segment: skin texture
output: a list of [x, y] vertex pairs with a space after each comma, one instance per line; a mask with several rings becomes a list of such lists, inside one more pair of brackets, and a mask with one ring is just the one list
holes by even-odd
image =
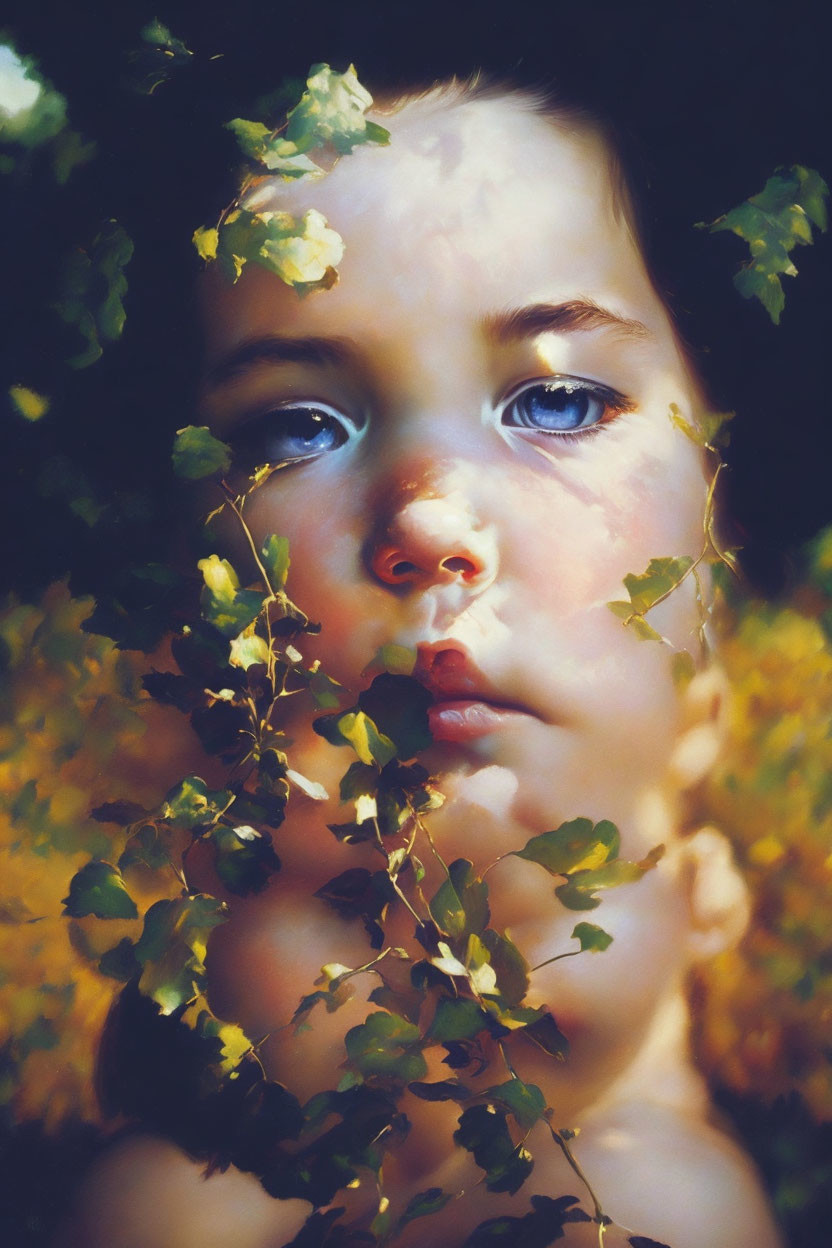
[[[202, 416], [218, 435], [264, 459], [285, 456], [287, 409], [314, 408], [320, 415], [313, 457], [277, 473], [250, 501], [246, 515], [255, 536], [286, 534], [292, 554], [290, 592], [324, 631], [303, 650], [348, 688], [358, 689], [379, 646], [392, 642], [417, 648], [422, 672], [503, 706], [485, 730], [443, 733], [426, 758], [448, 800], [430, 824], [446, 860], [465, 855], [479, 868], [576, 814], [614, 820], [621, 830], [623, 857], [639, 858], [661, 841], [668, 854], [641, 882], [609, 894], [596, 918], [615, 939], [607, 953], [565, 959], [534, 972], [529, 1002], [550, 1004], [573, 1046], [570, 1061], [559, 1066], [519, 1039], [509, 1049], [522, 1077], [541, 1086], [561, 1125], [584, 1127], [578, 1154], [615, 1219], [681, 1248], [774, 1248], [778, 1242], [750, 1165], [707, 1120], [707, 1100], [687, 1054], [683, 975], [700, 952], [723, 948], [743, 901], [718, 838], [681, 841], [671, 765], [683, 721], [671, 674], [673, 649], [700, 649], [693, 578], [650, 615], [669, 645], [639, 641], [604, 605], [623, 596], [622, 578], [660, 555], [700, 554], [707, 482], [699, 451], [668, 419], [671, 403], [694, 423], [701, 397], [612, 187], [604, 144], [590, 130], [559, 127], [518, 99], [428, 99], [381, 118], [394, 134], [390, 150], [361, 148], [318, 183], [280, 188], [273, 205], [299, 214], [314, 205], [346, 239], [338, 286], [304, 299], [252, 264], [233, 288], [211, 272], [202, 286], [207, 341]], [[264, 895], [240, 905], [211, 941], [213, 1007], [254, 1034], [274, 1033], [261, 1052], [269, 1072], [303, 1098], [336, 1082], [344, 1033], [366, 1016], [373, 977], [358, 979], [354, 999], [335, 1014], [316, 1013], [311, 1033], [281, 1030], [327, 960], [358, 966], [371, 956], [361, 925], [343, 922], [311, 894], [348, 866], [379, 865], [370, 848], [339, 846], [324, 825], [351, 817], [347, 807], [298, 798], [280, 836], [283, 869]], [[475, 1185], [480, 1173], [451, 1141], [459, 1109], [407, 1099], [412, 1134], [384, 1169], [395, 1205], [434, 1183], [470, 1193], [429, 1224], [415, 1224], [400, 1243], [455, 1248], [482, 1218], [527, 1209], [526, 1195], [494, 1197]], [[575, 916], [552, 899], [552, 880], [533, 864], [509, 857], [489, 875], [494, 926], [510, 932], [532, 966], [571, 949]], [[95, 1246], [173, 1243], [146, 1226], [140, 1239], [108, 1239], [106, 1227], [136, 1218], [137, 1194], [113, 1213], [113, 1195], [137, 1148], [146, 1189], [171, 1161], [169, 1147], [146, 1141], [125, 1146], [90, 1182], [83, 1242]], [[518, 426], [517, 394], [565, 378], [601, 396], [602, 421], [571, 436]], [[218, 1242], [276, 1248], [294, 1235], [297, 1209], [270, 1205], [259, 1229], [233, 1232], [235, 1208], [261, 1209], [250, 1180], [231, 1174], [214, 1225]], [[288, 719], [293, 766], [334, 793], [350, 759], [311, 732], [307, 707]], [[540, 1126], [529, 1144], [538, 1160], [530, 1192], [585, 1194]], [[303, 359], [228, 361], [240, 350], [272, 338], [325, 341]], [[386, 925], [388, 942], [413, 948], [412, 919], [394, 907]], [[706, 867], [721, 880], [724, 904], [703, 907], [697, 881]], [[200, 1200], [196, 1171], [178, 1157], [183, 1206]], [[583, 309], [572, 317], [507, 316], [543, 304]], [[356, 1217], [373, 1213], [374, 1190], [368, 1183], [349, 1195]], [[597, 1244], [597, 1227], [575, 1227], [566, 1244]], [[427, 1078], [448, 1077], [439, 1052]], [[428, 860], [427, 891], [441, 880]], [[626, 1244], [624, 1232], [612, 1230], [606, 1244]]]

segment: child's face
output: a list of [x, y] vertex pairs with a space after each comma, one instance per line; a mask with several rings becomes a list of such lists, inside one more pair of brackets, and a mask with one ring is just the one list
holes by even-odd
[[[607, 601], [626, 597], [621, 578], [644, 570], [651, 557], [700, 553], [706, 485], [699, 451], [668, 419], [671, 403], [695, 420], [697, 389], [612, 189], [606, 149], [593, 133], [567, 134], [509, 97], [451, 106], [410, 105], [384, 121], [393, 132], [390, 148], [361, 148], [320, 181], [280, 189], [275, 205], [297, 213], [317, 207], [347, 243], [336, 288], [301, 299], [277, 278], [250, 264], [236, 287], [213, 275], [206, 281], [207, 363], [204, 415], [218, 434], [245, 448], [252, 464], [308, 456], [273, 476], [246, 508], [254, 532], [288, 535], [292, 552], [291, 595], [324, 630], [306, 650], [353, 691], [381, 644], [395, 642], [420, 649], [421, 671], [437, 696], [430, 763], [459, 791], [487, 766], [506, 819], [537, 832], [581, 813], [618, 820], [632, 852], [638, 798], [664, 769], [675, 736], [676, 708], [668, 646], [640, 640], [607, 609]], [[697, 651], [695, 588], [691, 579], [650, 617], [673, 646]], [[327, 746], [316, 737], [307, 771], [327, 770]]]

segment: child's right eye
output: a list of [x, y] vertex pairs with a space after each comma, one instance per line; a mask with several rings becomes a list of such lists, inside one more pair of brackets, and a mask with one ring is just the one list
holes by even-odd
[[250, 472], [263, 465], [289, 464], [316, 458], [345, 444], [350, 434], [342, 418], [323, 404], [278, 407], [251, 417], [238, 426], [228, 438], [233, 452], [235, 464], [239, 469]]

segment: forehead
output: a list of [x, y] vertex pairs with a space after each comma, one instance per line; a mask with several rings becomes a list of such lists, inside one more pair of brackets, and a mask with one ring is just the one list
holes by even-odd
[[388, 313], [430, 305], [435, 318], [486, 317], [508, 306], [582, 298], [596, 301], [619, 316], [640, 319], [655, 333], [667, 331], [667, 313], [654, 291], [613, 182], [611, 155], [602, 137], [589, 126], [557, 121], [535, 113], [530, 102], [519, 96], [455, 100], [433, 96], [406, 104], [390, 115], [379, 114], [392, 135], [389, 148], [364, 147], [341, 159], [324, 178], [291, 184], [264, 182], [256, 207], [285, 209], [298, 215], [314, 206], [346, 240], [338, 287], [299, 303], [294, 293], [251, 265], [231, 294], [212, 282], [211, 329], [221, 327], [223, 340], [253, 332], [262, 316], [282, 318], [283, 313], [301, 328], [318, 321], [360, 316], [378, 322], [381, 295]]

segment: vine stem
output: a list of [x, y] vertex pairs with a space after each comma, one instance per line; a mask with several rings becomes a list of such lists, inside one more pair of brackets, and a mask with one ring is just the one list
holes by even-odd
[[565, 952], [554, 956], [542, 962], [531, 968], [529, 973], [533, 973], [538, 970], [559, 960], [572, 957], [579, 956], [585, 950], [579, 949]]
[[255, 562], [267, 591], [267, 597], [263, 604], [268, 650], [268, 661], [267, 672], [273, 696], [276, 696], [275, 677], [275, 659], [273, 649], [273, 637], [269, 609], [270, 604], [278, 599], [249, 527], [246, 522], [243, 513], [243, 505], [224, 480], [221, 485], [228, 502], [242, 529]]
[[547, 1118], [547, 1125], [553, 1140], [561, 1150], [565, 1159], [586, 1190], [593, 1204], [595, 1217], [594, 1219], [599, 1226], [599, 1248], [603, 1248], [605, 1231], [609, 1220], [603, 1209], [593, 1188], [565, 1139], [551, 1124]]

